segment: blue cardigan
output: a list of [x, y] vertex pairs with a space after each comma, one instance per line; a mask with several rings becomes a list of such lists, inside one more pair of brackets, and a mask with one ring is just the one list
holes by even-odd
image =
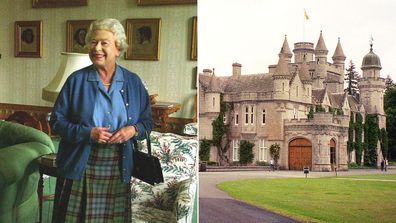
[[[92, 128], [95, 127], [93, 120], [93, 112], [96, 98], [99, 91], [98, 86], [98, 82], [96, 77], [97, 73], [93, 65], [74, 72], [70, 75], [66, 81], [58, 97], [53, 109], [50, 122], [53, 131], [61, 137], [56, 161], [59, 174], [67, 179], [78, 180], [83, 176], [92, 146], [93, 142], [90, 136]], [[133, 165], [132, 148], [133, 150], [133, 140], [140, 140], [144, 139], [145, 131], [150, 132], [153, 124], [150, 103], [150, 98], [147, 91], [139, 77], [135, 74], [122, 67], [117, 65], [117, 72], [123, 72], [124, 82], [121, 92], [128, 117], [127, 126], [132, 125], [136, 125], [139, 131], [139, 134], [126, 142], [119, 146], [123, 146], [121, 157], [122, 157], [120, 172], [124, 183], [130, 182]]]

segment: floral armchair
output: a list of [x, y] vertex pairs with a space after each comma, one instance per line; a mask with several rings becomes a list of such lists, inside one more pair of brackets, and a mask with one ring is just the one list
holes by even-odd
[[[198, 142], [196, 137], [192, 137], [182, 136], [171, 133], [167, 133], [151, 132], [151, 136], [152, 154], [159, 158], [163, 171], [164, 179], [164, 183], [152, 186], [137, 179], [132, 178], [132, 216], [133, 222], [155, 222], [159, 223], [164, 222], [168, 223], [173, 222], [184, 223], [188, 223], [192, 222], [192, 218], [194, 206], [194, 202], [197, 190], [197, 162]], [[145, 141], [141, 141], [141, 150], [145, 151], [146, 148]]]

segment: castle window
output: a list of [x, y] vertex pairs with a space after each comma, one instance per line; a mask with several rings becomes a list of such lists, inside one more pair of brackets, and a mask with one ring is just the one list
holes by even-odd
[[293, 115], [294, 119], [297, 119], [297, 109], [295, 108], [293, 108]]
[[226, 119], [226, 115], [224, 115], [223, 118], [223, 122], [225, 125], [227, 120]]
[[237, 139], [235, 139], [232, 141], [233, 145], [233, 152], [232, 156], [233, 154], [232, 158], [233, 156], [233, 161], [239, 161], [239, 140]]
[[285, 84], [283, 82], [282, 84], [282, 92], [286, 91], [285, 90], [284, 87], [285, 89]]
[[239, 116], [237, 112], [235, 115], [235, 125], [238, 125], [239, 123]]
[[215, 107], [215, 97], [212, 98], [213, 108]]
[[267, 161], [267, 157], [268, 149], [269, 148], [265, 147], [265, 139], [260, 139], [259, 142], [259, 158], [258, 156], [259, 161]]
[[249, 111], [248, 106], [246, 106], [245, 115], [245, 125], [248, 125], [249, 119]]
[[254, 125], [254, 109], [252, 105], [251, 107], [251, 115], [250, 113], [251, 117], [251, 124]]
[[298, 96], [298, 86], [296, 86], [296, 96]]
[[265, 125], [266, 123], [266, 111], [264, 108], [262, 111], [262, 125]]

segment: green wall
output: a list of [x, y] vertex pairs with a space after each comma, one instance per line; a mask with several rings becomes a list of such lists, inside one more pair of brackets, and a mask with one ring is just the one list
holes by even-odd
[[[60, 53], [66, 50], [66, 20], [81, 20], [105, 18], [109, 17], [118, 19], [125, 25], [125, 19], [142, 18], [161, 18], [162, 22], [160, 46], [160, 61], [152, 61], [125, 60], [123, 56], [119, 59], [119, 64], [136, 73], [149, 84], [149, 94], [159, 94], [159, 101], [170, 101], [182, 103], [182, 109], [172, 116], [184, 118], [190, 118], [194, 115], [193, 106], [196, 93], [194, 73], [198, 62], [189, 60], [192, 23], [192, 17], [197, 15], [197, 5], [145, 6], [136, 6], [136, 0], [88, 0], [88, 6], [65, 8], [32, 8], [32, 0], [2, 0], [0, 6], [1, 17], [0, 24], [0, 51], [1, 55], [0, 64], [0, 103], [7, 103], [50, 106], [53, 105], [41, 99], [41, 91], [53, 78], [60, 64]], [[15, 21], [31, 21], [33, 20], [41, 20], [43, 24], [43, 56], [39, 58], [23, 58], [14, 56], [14, 27]]]

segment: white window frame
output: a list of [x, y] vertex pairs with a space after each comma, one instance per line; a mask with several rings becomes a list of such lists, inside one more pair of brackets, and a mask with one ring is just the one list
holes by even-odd
[[233, 154], [232, 155], [233, 161], [239, 161], [239, 151], [240, 141], [238, 139], [234, 139], [233, 141], [232, 139], [233, 151], [232, 149]]
[[260, 162], [267, 162], [268, 158], [267, 153], [268, 155], [268, 149], [265, 145], [265, 139], [260, 139], [259, 142], [259, 156], [258, 158]]

